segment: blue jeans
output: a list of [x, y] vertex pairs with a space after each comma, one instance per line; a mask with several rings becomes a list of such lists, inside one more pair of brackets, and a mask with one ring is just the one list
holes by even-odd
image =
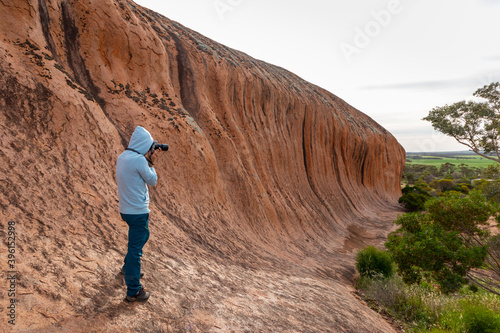
[[149, 218], [149, 214], [132, 215], [126, 214], [121, 214], [122, 219], [129, 225], [128, 240], [128, 251], [124, 261], [124, 267], [123, 265], [125, 281], [127, 286], [127, 296], [135, 296], [139, 291], [141, 287], [140, 279], [142, 250], [149, 238], [150, 232], [148, 226]]

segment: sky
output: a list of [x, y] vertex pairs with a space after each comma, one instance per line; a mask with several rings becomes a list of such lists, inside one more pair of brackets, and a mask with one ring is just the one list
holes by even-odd
[[473, 98], [473, 93], [480, 87], [500, 80], [500, 0], [326, 0], [133, 0], [139, 4], [153, 10], [220, 43], [243, 52], [253, 57], [284, 68], [336, 95], [372, 118], [393, 134], [407, 152], [468, 150], [453, 139], [433, 130], [430, 123], [422, 120], [433, 108]]

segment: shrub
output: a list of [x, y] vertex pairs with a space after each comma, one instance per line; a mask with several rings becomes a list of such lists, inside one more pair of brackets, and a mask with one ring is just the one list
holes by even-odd
[[438, 321], [434, 304], [427, 304], [432, 297], [430, 297], [431, 293], [418, 286], [406, 286], [398, 275], [394, 275], [392, 278], [384, 279], [366, 279], [362, 287], [362, 296], [371, 303], [375, 303], [379, 307], [394, 317], [416, 326], [422, 327], [429, 327]]
[[403, 299], [405, 299], [405, 293], [408, 288], [400, 278], [396, 274], [392, 278], [384, 279], [372, 279], [368, 278], [362, 279], [362, 283], [358, 285], [362, 291], [365, 299], [375, 302], [379, 305], [391, 310], [395, 310]]
[[460, 289], [461, 285], [467, 282], [465, 278], [467, 272], [471, 269], [482, 265], [486, 254], [484, 247], [468, 248], [463, 240], [459, 237], [457, 232], [447, 232], [440, 226], [430, 223], [422, 216], [415, 215], [410, 218], [398, 218], [397, 224], [408, 223], [407, 227], [389, 235], [389, 241], [385, 244], [393, 255], [400, 274], [406, 283], [411, 284], [420, 282], [427, 272], [432, 276], [440, 286], [443, 292], [450, 293]]
[[409, 213], [398, 217], [395, 223], [401, 226], [397, 231], [390, 234], [386, 246], [398, 267], [398, 271], [405, 282], [409, 284], [419, 283], [425, 276], [429, 276], [437, 282], [443, 292], [450, 293], [458, 290], [469, 281], [465, 278], [472, 268], [478, 268], [482, 266], [487, 256], [487, 245], [481, 242], [481, 237], [486, 237], [487, 235], [480, 226], [485, 224], [490, 216], [496, 214], [496, 207], [488, 202], [478, 191], [471, 191], [470, 195], [464, 198], [458, 193], [448, 192], [443, 196], [429, 200], [426, 204], [427, 213]]
[[379, 312], [383, 312], [394, 318], [396, 322], [404, 327], [404, 332], [427, 332], [431, 333], [458, 332], [500, 332], [498, 324], [500, 313], [500, 297], [483, 291], [472, 292], [468, 288], [464, 288], [452, 295], [445, 295], [436, 291], [435, 285], [425, 282], [409, 286], [404, 283], [399, 275], [395, 274], [392, 278], [384, 279], [377, 279], [363, 278], [358, 280], [357, 288], [361, 297], [369, 303], [371, 307]]
[[492, 181], [487, 183], [482, 186], [482, 192], [488, 200], [498, 203], [500, 203], [500, 181]]
[[460, 192], [466, 194], [468, 194], [470, 190], [468, 186], [465, 184], [459, 184], [453, 188], [452, 191]]
[[490, 165], [484, 169], [483, 168], [482, 176], [483, 178], [492, 179], [496, 179], [500, 178], [500, 165], [496, 164], [492, 164], [494, 165]]
[[481, 190], [481, 192], [483, 188], [489, 181], [486, 179], [474, 179], [476, 180], [472, 180], [472, 184], [473, 188], [477, 190]]
[[382, 276], [388, 278], [393, 276], [395, 271], [393, 263], [390, 254], [386, 251], [379, 250], [372, 246], [369, 246], [359, 251], [356, 258], [356, 267], [362, 277], [375, 278], [373, 277]]
[[444, 191], [448, 191], [455, 187], [454, 181], [451, 179], [443, 179], [439, 180], [435, 180], [430, 183], [430, 186], [435, 189], [438, 189], [444, 192]]
[[474, 306], [467, 306], [463, 314], [463, 319], [466, 332], [471, 333], [490, 333], [500, 332], [500, 316], [493, 311], [489, 309], [484, 307]]
[[445, 195], [427, 202], [426, 207], [430, 217], [435, 223], [443, 227], [448, 231], [456, 231], [462, 233], [478, 235], [484, 234], [479, 226], [488, 224], [488, 219], [497, 212], [497, 206], [488, 202], [484, 196], [478, 191], [471, 191], [469, 196], [461, 198], [459, 193], [451, 191]]
[[425, 196], [421, 194], [415, 193], [409, 193], [400, 197], [398, 201], [401, 204], [408, 210], [413, 212], [417, 211], [421, 211], [424, 209], [424, 205], [426, 201], [428, 198]]
[[424, 205], [427, 200], [431, 198], [431, 195], [420, 186], [406, 186], [402, 191], [403, 195], [399, 199], [399, 203], [403, 205], [407, 209], [413, 212], [417, 211], [421, 211], [424, 209]]
[[472, 284], [469, 285], [469, 290], [474, 293], [476, 293], [480, 290], [479, 289], [476, 285]]

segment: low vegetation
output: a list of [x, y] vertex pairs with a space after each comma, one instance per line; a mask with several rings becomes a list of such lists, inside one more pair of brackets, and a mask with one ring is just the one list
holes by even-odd
[[465, 195], [474, 189], [481, 191], [488, 198], [500, 204], [500, 164], [498, 163], [488, 165], [485, 167], [477, 167], [461, 164], [444, 163], [440, 165], [406, 164], [405, 167], [402, 180], [402, 187], [403, 195], [399, 202], [410, 211], [419, 211], [423, 210], [423, 203], [432, 197], [437, 197], [449, 191], [455, 191]]
[[385, 278], [389, 278], [393, 276], [395, 271], [395, 266], [392, 260], [390, 255], [387, 251], [383, 251], [379, 250], [372, 246], [366, 248], [359, 251], [356, 258], [356, 268], [362, 277], [369, 278], [374, 278], [380, 276]]
[[398, 267], [398, 271], [404, 281], [409, 284], [414, 284], [427, 279], [433, 280], [445, 294], [455, 292], [470, 281], [483, 288], [488, 288], [500, 295], [500, 274], [493, 274], [499, 278], [488, 281], [470, 271], [487, 265], [495, 273], [500, 273], [499, 258], [495, 253], [488, 250], [491, 237], [486, 228], [490, 223], [490, 218], [496, 215], [499, 209], [498, 204], [490, 202], [477, 189], [466, 196], [461, 196], [459, 192], [450, 191], [439, 197], [428, 200], [425, 204], [426, 213], [414, 212], [399, 216], [395, 223], [400, 226], [398, 230], [390, 234], [386, 246]]
[[422, 186], [416, 185], [414, 186], [407, 186], [402, 189], [403, 194], [399, 199], [399, 203], [403, 205], [407, 209], [412, 212], [421, 211], [424, 209], [425, 202], [433, 197], [429, 194]]
[[357, 283], [357, 287], [360, 294], [374, 310], [392, 317], [407, 332], [431, 332], [435, 333], [442, 332], [483, 332], [500, 332], [500, 297], [482, 290], [475, 290], [474, 288], [464, 287], [455, 293], [446, 295], [440, 292], [435, 285], [427, 282], [411, 285], [405, 284], [399, 275], [395, 275], [391, 278], [366, 278], [360, 277]]
[[[358, 252], [355, 265], [360, 274], [356, 285], [361, 296], [376, 310], [390, 316], [408, 332], [500, 332], [500, 235], [491, 234], [488, 227], [496, 220], [500, 220], [498, 198], [500, 187], [498, 169], [496, 165], [483, 169], [478, 173], [489, 177], [469, 184], [459, 182], [454, 178], [434, 178], [429, 183], [422, 178], [405, 187], [400, 202], [408, 208], [408, 213], [399, 216], [395, 223], [400, 228], [389, 235], [384, 249], [369, 247]], [[459, 169], [446, 165], [436, 169], [440, 176], [461, 172], [459, 180], [471, 175], [469, 168]]]

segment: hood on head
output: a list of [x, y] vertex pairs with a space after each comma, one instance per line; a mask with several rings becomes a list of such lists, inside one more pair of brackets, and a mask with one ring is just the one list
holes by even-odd
[[128, 147], [137, 151], [143, 155], [147, 153], [154, 141], [151, 135], [147, 130], [140, 126], [137, 126], [133, 133], [129, 143]]

